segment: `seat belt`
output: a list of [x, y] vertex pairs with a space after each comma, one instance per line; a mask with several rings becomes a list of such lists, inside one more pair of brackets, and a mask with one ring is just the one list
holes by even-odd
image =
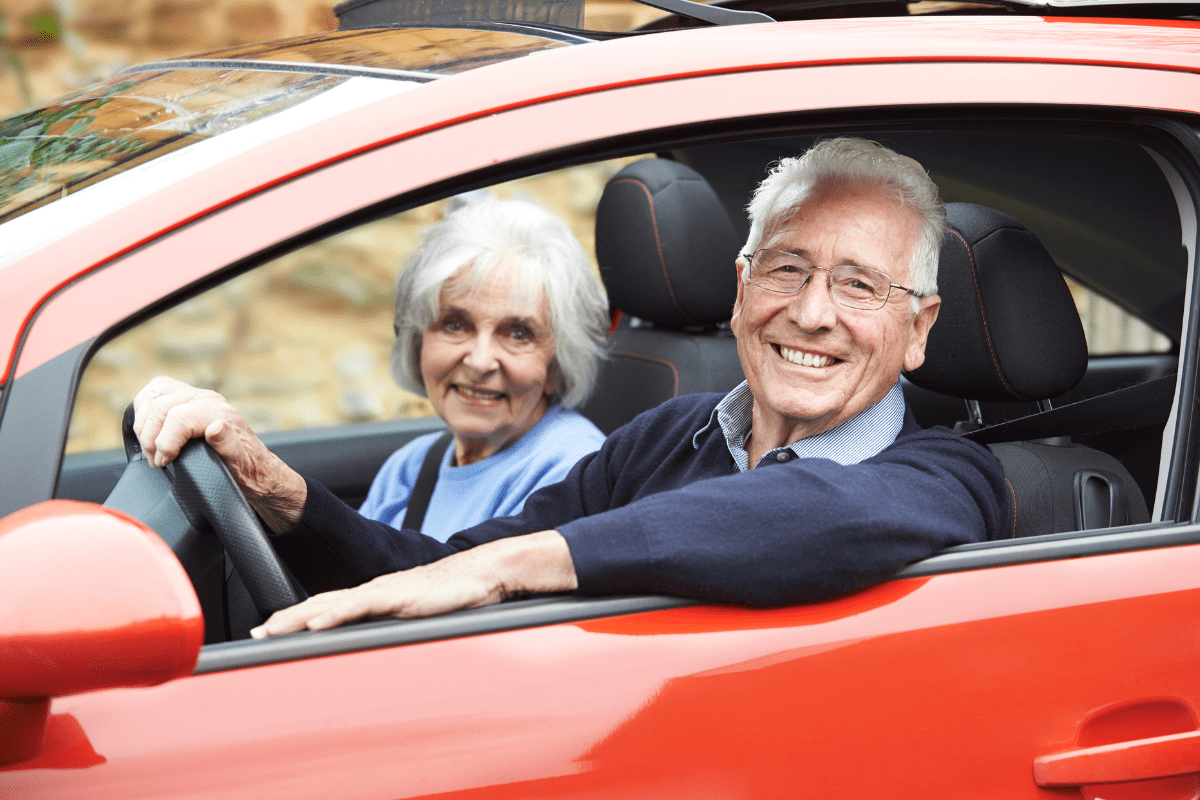
[[435, 440], [425, 456], [408, 502], [402, 527], [406, 529], [420, 531], [423, 524], [439, 472], [441, 459], [453, 437], [452, 432], [448, 430]]
[[1170, 374], [1143, 383], [963, 434], [967, 438], [980, 444], [990, 444], [1119, 431], [1166, 423], [1173, 404], [1177, 375]]

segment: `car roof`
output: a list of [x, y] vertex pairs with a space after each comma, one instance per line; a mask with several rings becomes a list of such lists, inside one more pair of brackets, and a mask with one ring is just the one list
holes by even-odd
[[[685, 30], [579, 46], [545, 46], [513, 60], [501, 60], [431, 81], [413, 81], [403, 94], [378, 88], [397, 82], [376, 77], [355, 78], [367, 87], [363, 100], [335, 116], [293, 129], [276, 131], [270, 140], [232, 155], [220, 167], [156, 186], [154, 192], [126, 205], [106, 208], [103, 216], [71, 231], [68, 217], [46, 206], [42, 225], [64, 233], [40, 248], [0, 266], [5, 289], [0, 305], [0, 381], [8, 379], [23, 323], [58, 289], [108, 261], [182, 225], [271, 186], [374, 147], [513, 108], [620, 87], [722, 73], [816, 65], [991, 61], [1112, 65], [1200, 73], [1200, 26], [1190, 23], [1152, 23], [1109, 20], [1072, 21], [1015, 16], [842, 19]], [[353, 42], [370, 42], [377, 55], [392, 38], [411, 39], [412, 29], [397, 29], [356, 36], [315, 37], [212, 54], [194, 60], [201, 63], [219, 63], [236, 57], [266, 61], [277, 57], [290, 65], [316, 56], [333, 41], [342, 67], [356, 59]], [[0, 241], [19, 221], [0, 226]]]

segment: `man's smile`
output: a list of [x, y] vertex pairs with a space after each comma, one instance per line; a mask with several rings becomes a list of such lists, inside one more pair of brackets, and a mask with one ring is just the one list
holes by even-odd
[[827, 367], [842, 361], [830, 356], [786, 348], [781, 345], [772, 345], [775, 349], [785, 360], [802, 366], [817, 367]]

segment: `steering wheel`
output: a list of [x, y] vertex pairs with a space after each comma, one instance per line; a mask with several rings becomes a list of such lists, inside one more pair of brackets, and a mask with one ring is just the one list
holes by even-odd
[[[221, 543], [242, 580], [255, 608], [264, 619], [276, 611], [303, 601], [307, 596], [291, 579], [268, 540], [268, 535], [221, 459], [202, 437], [187, 442], [174, 462], [174, 476], [171, 493], [192, 526], [199, 529], [210, 527]], [[134, 410], [131, 403], [123, 417], [122, 434], [128, 465], [145, 459], [133, 429]]]

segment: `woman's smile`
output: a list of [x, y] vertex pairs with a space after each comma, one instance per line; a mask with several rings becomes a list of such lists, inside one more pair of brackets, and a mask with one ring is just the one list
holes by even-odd
[[460, 465], [484, 459], [510, 445], [537, 423], [547, 409], [554, 390], [552, 362], [554, 356], [553, 335], [544, 298], [531, 302], [515, 298], [506, 270], [497, 270], [481, 287], [467, 293], [458, 288], [454, 279], [448, 281], [442, 290], [438, 317], [421, 338], [420, 367], [425, 387], [436, 413], [444, 419], [455, 437], [457, 459]]

